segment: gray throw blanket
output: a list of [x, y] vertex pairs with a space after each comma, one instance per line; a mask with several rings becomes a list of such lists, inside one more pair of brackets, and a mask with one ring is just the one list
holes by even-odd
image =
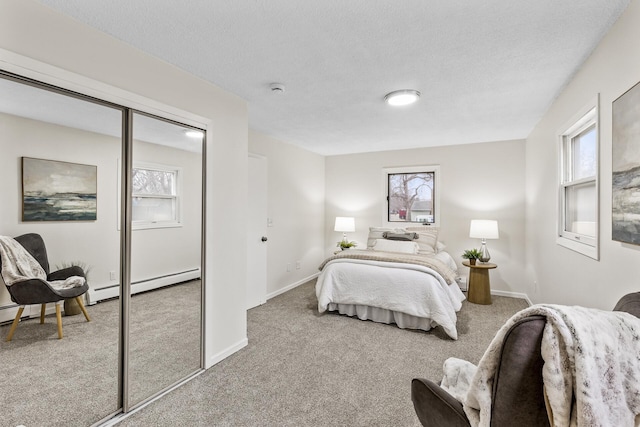
[[500, 329], [476, 368], [459, 360], [446, 360], [442, 385], [461, 402], [472, 426], [490, 426], [492, 390], [503, 340], [508, 329], [518, 320], [531, 315], [544, 315], [547, 320], [542, 339], [541, 352], [544, 362], [542, 375], [548, 402], [547, 410], [554, 425], [559, 427], [580, 426], [592, 426], [631, 427], [640, 425], [640, 319], [628, 313], [555, 305], [535, 305], [517, 313]]
[[21, 244], [11, 237], [4, 236], [0, 236], [0, 258], [2, 266], [0, 273], [5, 283], [8, 287], [18, 282], [33, 279], [39, 279], [47, 283], [56, 290], [67, 289], [84, 285], [85, 279], [79, 276], [72, 276], [64, 280], [60, 280], [47, 282], [47, 276], [43, 268], [38, 262]]

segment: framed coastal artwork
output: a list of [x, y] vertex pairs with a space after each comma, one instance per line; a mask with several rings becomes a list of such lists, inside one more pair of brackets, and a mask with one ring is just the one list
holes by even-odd
[[91, 221], [97, 219], [97, 166], [78, 164], [66, 162], [22, 157], [22, 190], [23, 198], [22, 221]]
[[614, 101], [612, 107], [612, 240], [640, 245], [640, 83], [638, 83]]

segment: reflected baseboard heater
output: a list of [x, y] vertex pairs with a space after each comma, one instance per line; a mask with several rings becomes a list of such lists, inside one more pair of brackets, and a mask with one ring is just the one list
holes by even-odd
[[[201, 277], [200, 268], [180, 272], [134, 282], [131, 285], [131, 293], [134, 294], [151, 290], [191, 280], [198, 279]], [[114, 284], [94, 289], [90, 288], [87, 293], [88, 304], [91, 305], [103, 300], [118, 297], [120, 293], [120, 284]]]

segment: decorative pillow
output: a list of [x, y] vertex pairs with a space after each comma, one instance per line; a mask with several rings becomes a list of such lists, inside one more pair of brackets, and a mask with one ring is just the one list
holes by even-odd
[[415, 242], [381, 239], [377, 239], [374, 246], [373, 245], [373, 250], [377, 251], [394, 252], [410, 254], [417, 254], [419, 249], [419, 245]]
[[384, 239], [383, 235], [385, 232], [398, 233], [405, 233], [407, 230], [396, 228], [374, 227], [369, 227], [369, 233], [367, 243], [367, 248], [370, 249], [375, 245], [377, 239]]
[[433, 254], [437, 252], [436, 247], [437, 244], [438, 228], [426, 226], [419, 227], [409, 227], [405, 230], [416, 232], [419, 236], [416, 241], [419, 246], [419, 254]]
[[383, 238], [386, 239], [390, 240], [411, 241], [417, 239], [419, 237], [417, 233], [399, 233], [387, 232], [383, 232]]
[[438, 241], [436, 244], [435, 252], [438, 253], [439, 253], [445, 250], [446, 248], [446, 247], [442, 242]]

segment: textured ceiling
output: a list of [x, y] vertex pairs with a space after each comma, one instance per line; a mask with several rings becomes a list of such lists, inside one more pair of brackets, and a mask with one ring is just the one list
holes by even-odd
[[[250, 128], [320, 154], [327, 155], [526, 138], [548, 107], [620, 15], [631, 0], [445, 0], [325, 0], [311, 1], [289, 0], [134, 0], [38, 0], [44, 4], [236, 94], [248, 101]], [[419, 103], [395, 109], [383, 103], [384, 94], [397, 89], [417, 89], [423, 94]], [[273, 81], [285, 84], [285, 93], [272, 93], [269, 86]]]

